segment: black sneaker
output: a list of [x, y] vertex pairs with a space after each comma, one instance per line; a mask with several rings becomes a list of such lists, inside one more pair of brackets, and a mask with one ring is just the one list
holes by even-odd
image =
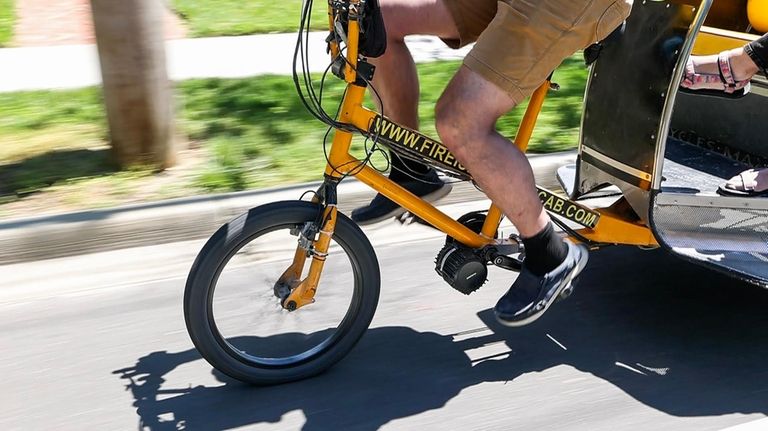
[[577, 245], [566, 241], [569, 249], [566, 259], [558, 267], [541, 277], [534, 275], [523, 265], [523, 269], [508, 292], [499, 300], [494, 309], [498, 321], [505, 326], [524, 326], [536, 320], [561, 296], [569, 296], [573, 287], [573, 281], [586, 266], [588, 259], [587, 247], [582, 244]]
[[[407, 211], [381, 194], [377, 194], [371, 202], [366, 206], [360, 207], [352, 211], [351, 219], [360, 225], [372, 224], [389, 218], [396, 217]], [[450, 185], [443, 183], [435, 174], [433, 179], [431, 178], [425, 182], [413, 179], [409, 179], [403, 182], [398, 182], [399, 185], [428, 202], [433, 202], [447, 195], [452, 189]]]

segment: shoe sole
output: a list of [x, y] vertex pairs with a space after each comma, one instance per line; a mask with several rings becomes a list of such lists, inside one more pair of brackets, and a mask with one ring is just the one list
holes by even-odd
[[750, 94], [751, 90], [751, 85], [747, 84], [746, 86], [738, 90], [733, 93], [726, 93], [722, 90], [706, 89], [691, 89], [683, 87], [679, 87], [679, 91], [684, 93], [699, 96], [704, 96], [725, 99], [740, 99]]
[[[371, 219], [355, 222], [360, 226], [370, 225], [378, 223], [391, 218], [397, 217], [408, 211], [404, 208], [399, 206], [394, 210], [384, 215]], [[437, 190], [421, 197], [421, 199], [427, 202], [434, 202], [444, 197], [452, 191], [452, 186], [445, 184], [444, 186]]]
[[525, 326], [537, 320], [544, 315], [550, 306], [556, 302], [560, 295], [567, 287], [571, 286], [575, 278], [581, 273], [588, 263], [588, 254], [585, 250], [581, 250], [582, 255], [578, 262], [567, 276], [566, 281], [562, 283], [557, 289], [551, 300], [546, 303], [544, 309], [524, 319], [517, 321], [507, 321], [502, 319], [496, 314], [496, 319], [501, 325], [509, 327], [518, 327]]

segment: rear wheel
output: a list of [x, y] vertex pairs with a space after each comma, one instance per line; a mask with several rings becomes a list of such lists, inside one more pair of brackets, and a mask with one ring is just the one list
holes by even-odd
[[[373, 248], [358, 226], [343, 214], [338, 214], [335, 231], [313, 303], [292, 312], [283, 309], [280, 297], [286, 292], [278, 280], [293, 261], [302, 230], [316, 222], [321, 209], [317, 204], [301, 201], [290, 201], [265, 205], [253, 209], [220, 228], [210, 239], [197, 257], [187, 281], [184, 300], [184, 313], [188, 331], [195, 345], [204, 358], [221, 372], [239, 380], [256, 384], [277, 384], [306, 378], [324, 371], [341, 359], [350, 351], [369, 326], [376, 309], [380, 286], [379, 267]], [[302, 279], [306, 276], [311, 258], [302, 272]]]

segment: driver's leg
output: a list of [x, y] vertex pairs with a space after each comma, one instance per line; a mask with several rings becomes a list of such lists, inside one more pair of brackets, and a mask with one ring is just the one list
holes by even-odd
[[381, 0], [380, 4], [387, 32], [387, 49], [384, 55], [370, 61], [377, 67], [373, 83], [382, 100], [384, 110], [383, 114], [398, 123], [414, 129], [418, 128], [419, 83], [415, 63], [405, 42], [405, 36], [417, 34], [433, 35], [450, 40], [459, 39], [459, 31], [444, 0]]
[[[405, 37], [413, 34], [432, 35], [440, 37], [453, 47], [472, 42], [495, 15], [496, 0], [477, 0], [470, 12], [461, 11], [461, 18], [455, 18], [459, 13], [451, 3], [456, 0], [379, 0], [387, 31], [387, 49], [385, 55], [370, 61], [377, 67], [373, 84], [381, 98], [380, 111], [395, 122], [414, 129], [418, 129], [419, 82], [414, 61], [405, 43]], [[434, 170], [423, 164], [400, 158], [391, 152], [392, 168], [389, 177], [415, 194], [427, 200], [436, 200], [450, 192], [450, 186], [443, 184]], [[396, 215], [405, 211], [381, 195], [377, 195], [371, 203], [353, 211], [352, 218], [360, 224], [373, 223]]]
[[496, 316], [505, 324], [517, 326], [529, 323], [541, 316], [586, 265], [587, 253], [585, 247], [564, 242], [555, 232], [538, 196], [531, 167], [525, 155], [495, 129], [496, 122], [502, 115], [527, 98], [566, 57], [606, 36], [618, 26], [630, 12], [631, 0], [541, 0], [535, 3], [519, 0], [503, 0], [498, 3], [498, 13], [466, 58], [464, 64], [447, 87], [436, 108], [436, 126], [442, 142], [468, 170], [476, 181], [514, 224], [523, 238], [526, 253], [522, 272], [508, 292], [495, 307]]

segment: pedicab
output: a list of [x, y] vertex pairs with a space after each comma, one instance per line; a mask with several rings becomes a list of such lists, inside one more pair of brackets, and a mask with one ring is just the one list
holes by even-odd
[[[202, 248], [188, 276], [184, 299], [184, 313], [189, 335], [202, 356], [222, 373], [252, 384], [276, 384], [307, 378], [328, 369], [346, 355], [366, 331], [375, 313], [380, 291], [379, 261], [363, 230], [338, 210], [337, 184], [352, 176], [407, 209], [414, 217], [447, 234], [443, 248], [424, 258], [450, 286], [467, 295], [484, 285], [489, 265], [519, 272], [525, 255], [521, 240], [514, 235], [498, 234], [503, 214], [496, 205], [454, 219], [388, 179], [370, 165], [368, 157], [357, 158], [349, 153], [353, 136], [361, 136], [400, 155], [429, 164], [449, 176], [471, 182], [472, 176], [438, 140], [392, 122], [385, 116], [362, 104], [375, 70], [368, 58], [381, 53], [381, 20], [375, 0], [328, 0], [329, 32], [326, 41], [331, 60], [323, 80], [331, 74], [347, 82], [343, 100], [335, 114], [322, 107], [322, 81], [319, 94], [306, 67], [312, 0], [303, 0], [301, 30], [297, 39], [295, 84], [306, 107], [319, 120], [328, 125], [332, 142], [326, 150], [325, 180], [303, 200], [278, 202], [256, 207], [221, 227]], [[740, 20], [733, 13], [734, 2], [636, 1], [628, 21], [603, 41], [584, 51], [590, 65], [576, 164], [557, 170], [564, 194], [538, 188], [544, 206], [571, 239], [598, 248], [615, 244], [664, 249], [675, 255], [761, 286], [768, 285], [766, 230], [768, 226], [768, 200], [718, 196], [715, 191], [722, 182], [761, 159], [760, 132], [743, 123], [763, 109], [766, 82], [757, 79], [752, 93], [738, 101], [677, 92], [690, 53], [707, 53], [742, 44], [756, 35], [747, 32], [746, 14]], [[557, 86], [548, 79], [534, 93], [513, 143], [525, 152], [546, 94]], [[560, 294], [563, 298], [572, 292], [572, 284]]]
[[[660, 246], [679, 257], [763, 287], [768, 284], [768, 199], [722, 196], [716, 192], [725, 181], [746, 169], [765, 165], [768, 148], [765, 144], [765, 128], [760, 120], [768, 106], [768, 81], [761, 75], [753, 79], [750, 92], [740, 99], [679, 92], [678, 87], [689, 54], [706, 55], [741, 46], [761, 36], [750, 27], [750, 21], [768, 15], [768, 9], [754, 10], [747, 16], [747, 1], [662, 2], [636, 1], [621, 36], [604, 44], [598, 60], [591, 69], [585, 102], [581, 140], [576, 165], [559, 169], [559, 178], [569, 197], [581, 201], [600, 188], [612, 187], [623, 195], [618, 204], [625, 210], [624, 219], [634, 216]], [[601, 243], [629, 243], [613, 233], [595, 236], [589, 231], [586, 237]]]

